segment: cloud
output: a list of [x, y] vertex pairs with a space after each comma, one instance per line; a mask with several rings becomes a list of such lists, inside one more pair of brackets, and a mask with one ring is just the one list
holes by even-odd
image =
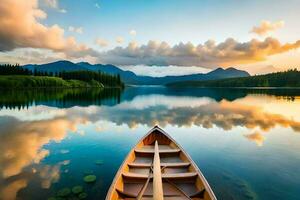
[[152, 65], [154, 66], [140, 65], [133, 65], [131, 66], [119, 66], [120, 68], [124, 70], [128, 70], [133, 72], [138, 75], [147, 76], [159, 77], [170, 76], [177, 76], [194, 74], [201, 73], [207, 73], [212, 71], [206, 68], [193, 66], [189, 67], [182, 67], [170, 65], [171, 66], [158, 66]]
[[261, 22], [259, 26], [254, 26], [250, 32], [253, 33], [254, 33], [260, 36], [263, 36], [280, 28], [284, 27], [285, 22], [283, 21], [272, 22], [265, 20], [261, 21]]
[[44, 0], [45, 4], [50, 7], [57, 10], [62, 13], [66, 13], [67, 11], [64, 9], [59, 8], [58, 0]]
[[96, 3], [95, 2], [95, 7], [99, 9], [100, 9], [100, 4]]
[[133, 36], [136, 36], [137, 34], [136, 30], [130, 30], [129, 34]]
[[[31, 121], [20, 121], [13, 117], [2, 116], [0, 122], [1, 129], [0, 133], [0, 195], [2, 200], [15, 200], [19, 190], [27, 186], [27, 184], [32, 177], [36, 174], [39, 176], [42, 188], [49, 188], [53, 182], [59, 181], [60, 173], [60, 167], [69, 163], [68, 160], [60, 162], [53, 166], [39, 164], [50, 152], [47, 150], [43, 149], [43, 146], [51, 141], [59, 142], [64, 139], [68, 131], [75, 131], [77, 123], [81, 123], [81, 121], [73, 118], [73, 120], [68, 120], [57, 117], [54, 119]], [[38, 163], [35, 168], [30, 171], [27, 167]]]
[[266, 138], [262, 134], [258, 132], [254, 132], [254, 133], [246, 135], [245, 136], [246, 138], [250, 140], [255, 142], [257, 145], [258, 146], [263, 146], [263, 144]]
[[0, 183], [0, 191], [1, 199], [6, 200], [16, 200], [17, 198], [17, 194], [19, 190], [26, 187], [27, 185], [27, 180], [25, 179], [18, 179], [20, 180], [15, 180], [10, 182], [10, 183], [3, 184], [3, 188]]
[[74, 37], [64, 37], [64, 30], [57, 25], [49, 26], [45, 26], [39, 22], [47, 17], [46, 13], [38, 8], [38, 0], [2, 0], [0, 7], [0, 51], [10, 51], [19, 48], [34, 48], [49, 49], [55, 52], [60, 52], [65, 54], [68, 59], [88, 56], [97, 57], [99, 53], [83, 44], [77, 44], [77, 43]]
[[[295, 132], [300, 132], [300, 122], [289, 118], [282, 115], [265, 112], [262, 107], [256, 106], [250, 106], [235, 102], [221, 101], [220, 103], [214, 102], [210, 102], [202, 105], [188, 106], [183, 105], [181, 106], [170, 107], [170, 99], [165, 99], [160, 96], [159, 98], [161, 103], [157, 105], [145, 105], [137, 108], [136, 105], [140, 106], [140, 102], [134, 101], [129, 104], [123, 103], [111, 108], [109, 107], [104, 107], [100, 109], [95, 108], [95, 113], [90, 114], [86, 117], [91, 121], [95, 121], [100, 114], [104, 120], [116, 123], [118, 125], [126, 124], [130, 127], [134, 127], [138, 125], [146, 125], [150, 127], [157, 124], [163, 127], [170, 125], [175, 125], [179, 127], [186, 126], [188, 127], [193, 125], [197, 126], [201, 126], [205, 128], [211, 128], [216, 126], [225, 130], [230, 130], [235, 127], [244, 127], [250, 129], [258, 128], [264, 131], [268, 131], [278, 126], [292, 128]], [[147, 97], [149, 102], [155, 102], [151, 97]], [[157, 99], [158, 97], [154, 97], [152, 98]], [[73, 113], [71, 114], [75, 115], [77, 114]]]
[[96, 44], [100, 46], [101, 47], [107, 47], [109, 45], [108, 41], [101, 38], [97, 38], [99, 39], [96, 39]]
[[262, 41], [255, 39], [242, 43], [230, 38], [218, 44], [211, 39], [203, 44], [195, 45], [189, 42], [187, 43], [182, 43], [172, 46], [165, 42], [149, 41], [148, 44], [139, 46], [135, 43], [131, 42], [127, 47], [117, 47], [101, 54], [99, 60], [103, 62], [118, 65], [150, 65], [167, 66], [171, 65], [182, 66], [201, 66], [209, 68], [214, 68], [219, 65], [226, 66], [237, 64], [241, 64], [252, 63], [266, 60], [268, 56], [279, 54], [290, 50], [300, 48], [300, 40], [290, 44], [290, 43], [281, 44], [276, 38], [269, 37]]
[[61, 14], [62, 13], [66, 13], [67, 11], [64, 9], [60, 9]]
[[124, 38], [119, 36], [119, 37], [116, 38], [116, 42], [120, 44], [124, 42]]
[[83, 28], [81, 27], [75, 28], [77, 27], [69, 26], [68, 29], [70, 32], [79, 33], [77, 34], [82, 34], [83, 32]]
[[0, 178], [2, 177], [7, 178], [18, 174], [27, 166], [33, 162], [38, 163], [45, 157], [50, 153], [46, 150], [43, 150], [42, 147], [50, 141], [54, 141], [58, 142], [64, 138], [68, 130], [76, 130], [75, 122], [57, 118], [53, 120], [46, 120], [30, 122], [21, 122], [13, 118], [8, 118], [2, 117], [1, 122], [6, 124], [5, 126], [1, 125], [0, 140], [1, 138], [0, 147]]
[[50, 188], [52, 183], [54, 183], [58, 181], [60, 177], [60, 170], [61, 164], [58, 164], [53, 166], [47, 165], [42, 167], [39, 171], [39, 175], [42, 180], [41, 183], [41, 187], [45, 189], [49, 189]]
[[57, 0], [45, 0], [46, 5], [47, 5], [52, 8], [57, 8], [58, 7], [58, 3]]
[[20, 64], [34, 63], [38, 64], [39, 63], [47, 63], [55, 61], [60, 60], [66, 56], [62, 53], [57, 53], [50, 51], [52, 50], [38, 49], [31, 49], [27, 48], [29, 49], [18, 49], [8, 52], [4, 53], [6, 54], [0, 52], [0, 60], [4, 62], [5, 63], [13, 63], [17, 62]]

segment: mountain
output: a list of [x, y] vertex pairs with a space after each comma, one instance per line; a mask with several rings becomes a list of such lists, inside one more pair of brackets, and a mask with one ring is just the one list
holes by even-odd
[[86, 70], [85, 68], [81, 67], [82, 66], [76, 64], [69, 61], [61, 60], [63, 61], [58, 61], [50, 63], [38, 65], [33, 65], [31, 64], [23, 66], [28, 69], [33, 71], [35, 67], [38, 71], [51, 72], [69, 71], [73, 71]]
[[231, 88], [242, 87], [247, 88], [251, 87], [252, 88], [259, 87], [259, 88], [263, 87], [268, 88], [268, 87], [272, 88], [276, 87], [277, 88], [300, 88], [300, 71], [297, 71], [297, 69], [293, 69], [295, 70], [290, 70], [282, 72], [271, 73], [263, 75], [258, 75], [247, 77], [240, 77], [220, 79], [215, 80], [203, 81], [189, 81], [170, 83], [166, 85], [169, 87], [176, 87], [174, 88], [182, 87], [180, 88], [189, 87], [202, 87], [225, 88]]
[[232, 68], [225, 69], [219, 68], [210, 72], [206, 74], [200, 74], [202, 73], [197, 74], [178, 76], [153, 77], [149, 76], [140, 76], [130, 71], [126, 71], [119, 68], [113, 65], [107, 64], [108, 65], [97, 64], [93, 65], [87, 62], [73, 63], [69, 61], [59, 61], [51, 63], [38, 65], [28, 65], [22, 66], [30, 70], [36, 69], [39, 71], [53, 72], [68, 71], [88, 70], [93, 71], [100, 71], [104, 73], [111, 74], [115, 74], [113, 75], [119, 74], [122, 80], [125, 84], [132, 85], [164, 85], [169, 83], [185, 81], [197, 81], [212, 80], [228, 78], [241, 77], [246, 77], [250, 76], [248, 72], [239, 70]]

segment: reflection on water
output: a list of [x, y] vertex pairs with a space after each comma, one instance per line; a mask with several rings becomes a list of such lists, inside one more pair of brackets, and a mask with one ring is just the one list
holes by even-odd
[[[284, 90], [231, 89], [227, 90], [211, 89], [169, 89], [162, 87], [133, 87], [123, 90], [83, 90], [1, 91], [0, 104], [0, 200], [25, 199], [46, 199], [55, 195], [62, 188], [82, 185], [90, 199], [103, 199], [116, 171], [128, 152], [143, 134], [155, 124], [160, 125], [176, 139], [188, 152], [206, 176], [219, 199], [298, 199], [300, 183], [300, 147], [300, 125], [299, 100], [300, 92], [296, 90]], [[85, 184], [82, 179], [87, 174], [95, 174], [98, 181], [94, 184]], [[98, 165], [100, 159], [102, 164]]]
[[120, 98], [121, 90], [117, 89], [104, 89], [100, 88], [86, 89], [45, 89], [41, 89], [33, 90], [0, 90], [0, 96], [1, 94], [0, 103], [0, 108], [27, 108], [33, 105], [43, 105], [67, 108], [75, 106], [105, 105], [114, 105], [120, 102]]

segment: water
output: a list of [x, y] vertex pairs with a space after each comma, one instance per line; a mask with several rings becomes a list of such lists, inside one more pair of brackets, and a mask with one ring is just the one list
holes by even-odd
[[[264, 199], [286, 199], [295, 200], [300, 197], [300, 91], [295, 90], [219, 89], [169, 89], [162, 87], [131, 87], [122, 92], [117, 90], [70, 90], [0, 91], [0, 200], [41, 200], [54, 196], [62, 188], [82, 185], [89, 199], [104, 199], [115, 173], [129, 151], [135, 144], [153, 125], [158, 124], [165, 130], [187, 151], [206, 177], [218, 199]], [[93, 184], [84, 184], [83, 177], [87, 174], [95, 174], [98, 180]], [[101, 161], [100, 166], [96, 161]]]

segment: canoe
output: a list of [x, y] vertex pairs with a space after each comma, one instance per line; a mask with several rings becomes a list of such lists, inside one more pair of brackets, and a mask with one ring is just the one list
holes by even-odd
[[157, 126], [155, 126], [144, 136], [130, 152], [119, 169], [111, 185], [105, 200], [164, 200], [203, 200], [216, 200], [215, 196], [204, 176], [190, 157], [167, 133]]

